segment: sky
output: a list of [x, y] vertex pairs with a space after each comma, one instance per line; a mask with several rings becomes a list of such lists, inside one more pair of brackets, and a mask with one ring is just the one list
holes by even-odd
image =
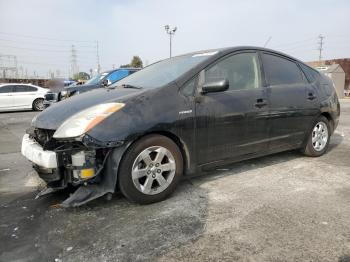
[[49, 71], [68, 76], [71, 65], [72, 44], [75, 47], [79, 70], [87, 72], [97, 69], [97, 51], [96, 44], [98, 40], [100, 62], [102, 70], [107, 70], [130, 62], [131, 57], [138, 54], [146, 65], [165, 58], [169, 57], [169, 35], [165, 33], [164, 25], [178, 28], [173, 38], [173, 55], [207, 49], [242, 45], [263, 46], [267, 43], [267, 47], [284, 52], [304, 61], [318, 60], [319, 34], [324, 35], [323, 58], [328, 59], [350, 57], [350, 0], [266, 0], [262, 1], [254, 0], [178, 0], [174, 1], [160, 0], [38, 0], [0, 0], [0, 55], [15, 55], [22, 73], [47, 76]]

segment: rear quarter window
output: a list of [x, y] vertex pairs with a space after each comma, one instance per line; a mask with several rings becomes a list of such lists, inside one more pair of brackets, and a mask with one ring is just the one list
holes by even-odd
[[310, 83], [317, 82], [315, 81], [319, 80], [320, 74], [315, 70], [305, 65], [300, 63], [300, 65], [304, 73], [308, 79]]

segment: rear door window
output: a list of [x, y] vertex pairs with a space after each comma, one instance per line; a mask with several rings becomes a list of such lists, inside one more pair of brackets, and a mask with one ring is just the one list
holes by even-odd
[[13, 91], [13, 85], [6, 85], [8, 86], [4, 86], [0, 87], [0, 93], [12, 93]]
[[19, 85], [15, 86], [15, 92], [33, 92], [37, 91], [37, 88], [30, 86], [22, 85]]
[[263, 53], [262, 56], [263, 63], [265, 74], [269, 83], [271, 86], [276, 85], [285, 85], [305, 83], [302, 73], [296, 63], [290, 60], [275, 55]]

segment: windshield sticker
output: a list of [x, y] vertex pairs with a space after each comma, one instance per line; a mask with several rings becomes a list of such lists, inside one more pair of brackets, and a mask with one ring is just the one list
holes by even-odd
[[197, 57], [206, 56], [210, 56], [214, 55], [218, 53], [218, 51], [211, 51], [213, 52], [199, 53], [192, 56], [193, 57]]

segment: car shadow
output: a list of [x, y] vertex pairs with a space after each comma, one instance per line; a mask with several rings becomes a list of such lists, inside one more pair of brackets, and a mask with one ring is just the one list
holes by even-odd
[[[215, 170], [205, 172], [200, 176], [192, 178], [185, 178], [171, 197], [161, 202], [148, 205], [140, 205], [131, 203], [118, 193], [109, 201], [102, 197], [80, 207], [63, 209], [58, 204], [68, 197], [71, 191], [65, 190], [34, 199], [37, 192], [8, 196], [1, 196], [2, 201], [0, 219], [2, 227], [0, 235], [0, 242], [5, 244], [0, 248], [7, 251], [0, 255], [0, 260], [8, 261], [17, 260], [54, 260], [58, 258], [64, 260], [105, 260], [122, 261], [147, 260], [164, 255], [171, 249], [177, 248], [198, 240], [205, 231], [208, 215], [209, 195], [207, 189], [201, 185], [210, 181], [229, 176], [235, 176], [245, 172], [279, 164], [305, 157], [297, 151], [290, 151], [226, 165]], [[332, 139], [328, 154], [332, 153], [343, 141], [342, 136], [336, 133]], [[6, 202], [6, 198], [12, 199]]]
[[[209, 180], [214, 180], [221, 177], [225, 176], [238, 175], [238, 174], [256, 169], [283, 163], [299, 158], [306, 158], [299, 150], [290, 150], [292, 151], [287, 151], [269, 155], [261, 157], [243, 161], [233, 163], [225, 165], [209, 171], [205, 171], [200, 175], [186, 179], [190, 181], [192, 180], [197, 181], [203, 180], [203, 183]], [[310, 158], [324, 161], [325, 156], [329, 157], [337, 147], [341, 145], [344, 139], [342, 135], [338, 133], [334, 133], [331, 137], [330, 143], [328, 148], [326, 152], [322, 157], [318, 158]], [[344, 154], [344, 158], [348, 158], [348, 154]]]
[[32, 112], [36, 112], [36, 111], [29, 109], [27, 110], [18, 110], [4, 111], [0, 111], [0, 114], [10, 114], [17, 113]]
[[342, 143], [344, 139], [344, 135], [339, 134], [341, 133], [335, 132], [331, 137], [330, 143], [328, 148], [327, 153], [330, 152], [336, 148]]
[[[131, 203], [118, 193], [108, 202], [102, 197], [83, 206], [74, 208], [60, 208], [59, 203], [69, 196], [70, 191], [66, 190], [47, 195], [35, 200], [36, 192], [1, 195], [1, 205], [0, 224], [2, 228], [0, 234], [1, 249], [0, 256], [0, 261], [54, 261], [56, 258], [73, 261], [77, 259], [84, 261], [96, 260], [119, 261], [133, 261], [143, 259], [148, 259], [165, 254], [169, 248], [185, 245], [189, 242], [195, 241], [203, 234], [207, 213], [208, 195], [205, 189], [195, 187], [189, 183], [183, 182], [169, 199], [149, 205], [140, 205]], [[73, 250], [66, 250], [69, 246]]]

